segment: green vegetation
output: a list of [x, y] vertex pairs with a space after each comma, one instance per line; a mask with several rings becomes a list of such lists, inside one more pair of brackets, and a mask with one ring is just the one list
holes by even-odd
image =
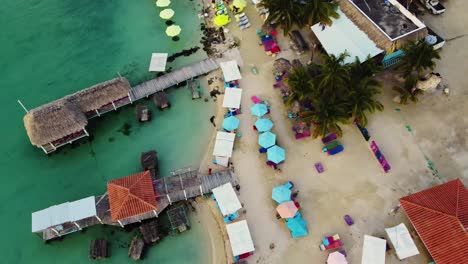
[[277, 23], [282, 26], [285, 34], [287, 34], [292, 28], [294, 24], [302, 28], [304, 25], [312, 25], [318, 23], [325, 25], [331, 25], [332, 23], [331, 18], [338, 18], [339, 14], [336, 12], [337, 8], [337, 4], [326, 0], [263, 0], [261, 5], [269, 10], [269, 15], [265, 23]]
[[285, 81], [291, 89], [291, 95], [286, 103], [291, 104], [297, 100], [301, 106], [301, 111], [299, 114], [303, 121], [313, 123], [313, 137], [324, 136], [332, 131], [341, 137], [342, 133], [340, 125], [348, 123], [354, 118], [363, 126], [367, 126], [367, 114], [383, 110], [383, 105], [374, 97], [381, 92], [381, 84], [373, 78], [373, 75], [382, 69], [372, 60], [368, 60], [362, 64], [357, 58], [354, 63], [345, 64], [344, 61], [349, 54], [344, 53], [338, 56], [330, 55], [324, 57], [324, 63], [320, 65], [314, 64], [308, 66], [296, 68], [291, 71]]

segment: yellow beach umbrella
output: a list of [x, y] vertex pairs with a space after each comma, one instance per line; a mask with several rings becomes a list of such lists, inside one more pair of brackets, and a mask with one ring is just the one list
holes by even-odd
[[160, 12], [160, 17], [163, 19], [168, 19], [172, 18], [175, 13], [173, 9], [165, 9]]
[[159, 7], [165, 7], [169, 6], [171, 2], [169, 1], [171, 0], [157, 0], [156, 2], [156, 6]]
[[214, 18], [213, 22], [215, 25], [220, 27], [225, 25], [229, 24], [231, 20], [230, 19], [228, 15], [219, 15]]
[[232, 6], [236, 7], [238, 9], [238, 13], [242, 12], [246, 6], [247, 4], [245, 0], [234, 0]]
[[165, 32], [166, 32], [166, 33], [169, 37], [173, 37], [179, 35], [181, 31], [181, 30], [180, 26], [176, 25], [172, 25], [168, 27], [167, 28]]

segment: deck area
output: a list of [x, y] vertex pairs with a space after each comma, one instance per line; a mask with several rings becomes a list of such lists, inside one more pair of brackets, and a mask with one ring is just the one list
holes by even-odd
[[190, 65], [166, 74], [160, 77], [147, 81], [135, 86], [131, 89], [130, 94], [132, 101], [135, 101], [145, 97], [147, 97], [157, 92], [162, 91], [173, 86], [183, 82], [207, 73], [208, 73], [220, 67], [216, 60], [211, 58], [202, 61], [198, 63]]

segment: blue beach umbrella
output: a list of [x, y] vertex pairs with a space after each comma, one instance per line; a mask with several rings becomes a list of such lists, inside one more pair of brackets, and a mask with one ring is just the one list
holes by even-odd
[[251, 113], [256, 116], [260, 117], [264, 115], [268, 112], [268, 109], [266, 105], [264, 104], [254, 104], [250, 109]]
[[292, 196], [291, 185], [289, 184], [283, 184], [285, 185], [280, 185], [273, 188], [272, 191], [272, 199], [276, 201], [279, 205], [280, 204], [284, 202], [291, 201], [291, 194]]
[[304, 236], [308, 234], [306, 221], [301, 216], [300, 212], [297, 212], [294, 218], [290, 218], [286, 219], [286, 224], [288, 228], [291, 232], [292, 237], [295, 238]]
[[273, 125], [272, 121], [268, 118], [260, 118], [255, 122], [255, 126], [259, 132], [263, 132], [268, 131], [273, 127]]
[[234, 116], [231, 116], [224, 119], [222, 125], [223, 128], [228, 131], [232, 131], [238, 128], [239, 126], [240, 120]]
[[259, 138], [258, 143], [261, 147], [266, 148], [268, 148], [276, 144], [276, 136], [275, 134], [268, 131], [259, 135]]
[[267, 149], [267, 160], [276, 163], [274, 164], [278, 164], [285, 160], [286, 155], [284, 149], [276, 145]]

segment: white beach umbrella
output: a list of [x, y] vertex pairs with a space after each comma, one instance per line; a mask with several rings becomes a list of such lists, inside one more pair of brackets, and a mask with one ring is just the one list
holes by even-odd
[[169, 1], [171, 0], [157, 0], [156, 2], [156, 6], [161, 7], [165, 7], [169, 6], [171, 2]]
[[160, 17], [163, 19], [167, 19], [165, 20], [172, 18], [175, 13], [173, 9], [165, 9], [160, 12]]
[[172, 25], [168, 27], [167, 28], [165, 32], [166, 32], [166, 33], [169, 37], [173, 37], [179, 35], [181, 31], [181, 30], [180, 26], [176, 25]]

